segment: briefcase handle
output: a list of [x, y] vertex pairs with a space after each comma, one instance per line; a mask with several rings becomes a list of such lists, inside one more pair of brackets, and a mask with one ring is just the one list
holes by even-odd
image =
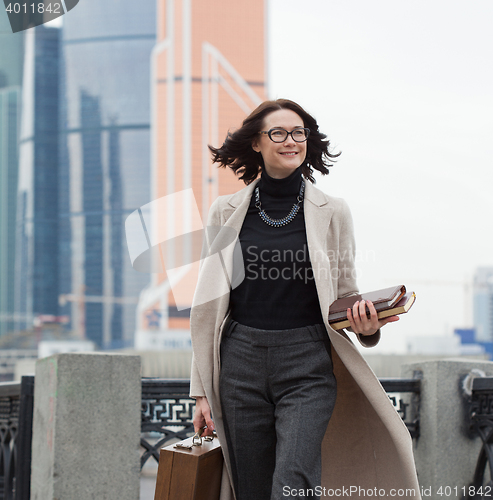
[[206, 427], [200, 429], [196, 432], [192, 438], [192, 445], [187, 445], [182, 443], [178, 443], [174, 446], [175, 448], [184, 449], [191, 451], [193, 446], [202, 446], [202, 440], [208, 442], [213, 441], [214, 437], [217, 437], [216, 431], [213, 431], [213, 436], [206, 436], [202, 439], [202, 434]]

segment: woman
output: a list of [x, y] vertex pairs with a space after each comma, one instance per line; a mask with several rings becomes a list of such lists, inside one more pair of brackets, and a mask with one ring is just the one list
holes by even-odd
[[[195, 430], [207, 426], [206, 435], [217, 429], [225, 459], [221, 498], [241, 500], [272, 500], [292, 496], [391, 496], [393, 490], [408, 489], [407, 497], [420, 498], [408, 432], [371, 370], [343, 331], [334, 331], [328, 324], [328, 307], [335, 299], [357, 293], [354, 263], [354, 242], [351, 216], [345, 201], [325, 195], [313, 186], [313, 168], [327, 175], [327, 163], [332, 157], [326, 136], [320, 133], [315, 119], [293, 101], [265, 101], [245, 119], [241, 128], [228, 136], [221, 149], [210, 148], [215, 162], [232, 168], [248, 186], [239, 192], [218, 198], [211, 206], [208, 225], [236, 231], [244, 262], [240, 269], [235, 263], [239, 248], [221, 242], [221, 232], [208, 240], [209, 258], [203, 262], [191, 315], [191, 329], [194, 354], [190, 395], [196, 399]], [[364, 346], [376, 345], [380, 337], [380, 327], [399, 318], [378, 319], [373, 304], [361, 302], [346, 311], [352, 330]], [[224, 280], [217, 268], [217, 253], [221, 253], [231, 287], [224, 289]], [[225, 291], [208, 301], [207, 294], [222, 287]]]

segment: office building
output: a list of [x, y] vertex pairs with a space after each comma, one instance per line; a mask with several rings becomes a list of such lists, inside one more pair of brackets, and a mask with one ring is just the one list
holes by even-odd
[[13, 330], [14, 326], [14, 289], [16, 203], [16, 197], [18, 170], [20, 113], [23, 60], [23, 34], [12, 34], [7, 14], [4, 9], [0, 9], [0, 338]]
[[71, 317], [70, 328], [99, 347], [119, 347], [132, 343], [135, 330], [135, 310], [140, 291], [148, 284], [150, 277], [133, 269], [129, 260], [124, 231], [124, 221], [127, 215], [150, 200], [150, 59], [156, 36], [156, 4], [155, 0], [106, 2], [85, 0], [64, 17], [61, 47], [59, 207], [59, 291], [62, 306], [59, 313]]
[[[189, 0], [158, 0], [158, 42], [153, 52], [152, 67], [153, 108], [152, 151], [152, 201], [189, 189], [193, 189], [193, 200], [184, 195], [167, 215], [154, 213], [151, 218], [170, 237], [195, 229], [198, 225], [193, 213], [198, 212], [204, 224], [210, 204], [218, 195], [235, 192], [244, 186], [231, 171], [219, 170], [211, 164], [208, 144], [219, 146], [229, 130], [239, 127], [246, 116], [267, 97], [267, 27], [267, 0], [254, 0], [247, 2], [232, 2], [225, 0], [210, 2], [193, 2]], [[185, 274], [178, 285], [186, 292], [181, 304], [177, 304], [176, 288], [172, 287], [166, 273], [153, 274], [151, 285], [141, 294], [135, 346], [142, 349], [158, 347], [167, 348], [189, 347], [189, 310], [183, 300], [190, 306], [195, 282]], [[181, 251], [176, 248], [170, 251], [177, 259]]]
[[0, 88], [18, 86], [22, 86], [23, 60], [24, 33], [13, 33], [10, 24], [7, 13], [4, 9], [0, 9]]
[[473, 301], [474, 327], [476, 331], [476, 341], [485, 342], [493, 342], [493, 267], [481, 267], [476, 270], [474, 278], [473, 289]]
[[16, 330], [23, 330], [32, 328], [34, 316], [58, 313], [58, 191], [57, 187], [58, 169], [58, 103], [59, 51], [60, 29], [41, 26], [26, 31], [25, 36], [24, 68], [19, 159], [19, 169], [17, 199], [15, 311], [19, 319], [16, 323]]
[[14, 326], [14, 292], [13, 294], [15, 279], [14, 269], [15, 263], [15, 235], [16, 213], [16, 197], [18, 166], [18, 135], [20, 115], [20, 86], [0, 88], [0, 337], [12, 331]]

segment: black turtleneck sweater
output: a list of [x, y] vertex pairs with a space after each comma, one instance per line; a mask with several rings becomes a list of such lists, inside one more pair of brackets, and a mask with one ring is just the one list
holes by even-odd
[[[230, 302], [232, 318], [241, 324], [261, 329], [269, 330], [288, 329], [323, 323], [319, 302], [308, 252], [303, 204], [293, 221], [283, 227], [273, 227], [263, 222], [255, 205], [255, 190], [239, 236], [245, 269], [245, 278], [239, 286], [231, 291]], [[264, 170], [258, 184], [262, 208], [272, 219], [279, 219], [288, 215], [299, 194], [302, 177], [300, 167], [285, 179], [273, 179]]]

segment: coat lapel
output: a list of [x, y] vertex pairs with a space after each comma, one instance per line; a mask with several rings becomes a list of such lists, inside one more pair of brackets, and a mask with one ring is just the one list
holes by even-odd
[[[247, 213], [253, 191], [255, 186], [258, 181], [254, 182], [245, 188], [231, 196], [227, 203], [227, 205], [222, 211], [222, 226], [229, 234], [234, 233], [234, 241], [223, 250], [221, 252], [227, 272], [228, 278], [228, 282], [230, 282], [233, 274], [233, 255], [235, 248], [239, 243], [239, 235], [245, 218]], [[212, 251], [217, 251], [213, 246]], [[229, 302], [229, 292], [228, 294], [228, 304]]]
[[322, 192], [318, 190], [308, 181], [306, 184], [304, 208], [306, 232], [310, 258], [323, 317], [327, 319], [329, 305], [335, 299], [330, 277], [330, 262], [328, 253], [330, 242], [327, 241], [327, 234], [334, 210], [328, 199]]
[[[197, 356], [196, 363], [201, 377], [204, 381], [212, 366], [212, 384], [217, 395], [218, 393], [220, 360], [219, 355], [220, 338], [222, 333], [222, 326], [228, 313], [230, 292], [229, 287], [233, 271], [233, 255], [242, 225], [248, 209], [255, 182], [223, 201], [219, 208], [221, 217], [220, 224], [221, 228], [212, 241], [208, 243], [208, 256], [202, 261], [191, 313], [191, 325], [199, 325], [191, 329], [193, 350], [199, 352], [207, 352], [212, 354], [212, 358]], [[202, 332], [212, 332], [214, 335], [201, 335]], [[211, 298], [211, 291], [215, 296]]]

